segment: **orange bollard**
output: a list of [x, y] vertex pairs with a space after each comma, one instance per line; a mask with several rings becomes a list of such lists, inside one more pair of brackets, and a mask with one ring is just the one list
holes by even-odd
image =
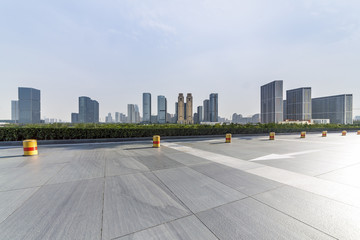
[[154, 135], [153, 138], [153, 147], [155, 148], [159, 148], [160, 146], [160, 136], [158, 135]]
[[29, 140], [24, 140], [23, 143], [24, 156], [29, 156], [38, 155], [37, 140], [33, 139], [27, 139]]
[[231, 143], [231, 141], [232, 135], [229, 133], [226, 134], [226, 139], [225, 143]]
[[275, 138], [275, 132], [270, 132], [269, 136], [269, 140], [274, 140]]
[[306, 132], [304, 131], [302, 133], [301, 131], [301, 136], [299, 137], [304, 138], [305, 138], [306, 134]]
[[343, 130], [345, 131], [342, 131], [342, 136], [346, 136], [347, 135], [347, 131]]

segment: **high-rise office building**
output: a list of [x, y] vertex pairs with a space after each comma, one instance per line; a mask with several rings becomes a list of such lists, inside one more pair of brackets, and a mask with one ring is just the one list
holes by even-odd
[[175, 122], [176, 123], [177, 123], [178, 115], [178, 102], [175, 102], [175, 113], [174, 118], [176, 119]]
[[192, 124], [194, 123], [193, 118], [193, 98], [191, 93], [188, 93], [186, 99], [186, 108], [185, 106], [186, 118], [185, 123], [188, 124]]
[[81, 96], [80, 98], [79, 96], [79, 122], [82, 123], [98, 123], [99, 121], [99, 104], [96, 100], [92, 100], [91, 98], [85, 96]]
[[184, 110], [184, 98], [183, 93], [179, 93], [178, 100], [178, 105], [177, 103], [178, 108], [177, 115], [178, 116], [177, 123], [179, 124], [183, 124], [185, 123], [184, 112], [185, 108]]
[[19, 119], [19, 101], [15, 100], [12, 100], [11, 103], [11, 120], [15, 122], [16, 123], [18, 123]]
[[287, 101], [285, 100], [283, 100], [283, 119], [284, 121], [288, 119], [287, 114]]
[[19, 123], [40, 123], [41, 121], [40, 116], [41, 112], [40, 99], [40, 90], [32, 88], [28, 88], [20, 87], [18, 89], [18, 93], [19, 115]]
[[203, 101], [203, 112], [204, 110], [203, 121], [206, 122], [210, 122], [210, 100], [207, 99]]
[[341, 95], [331, 96], [326, 97], [314, 98], [312, 100], [312, 119], [329, 119], [330, 123], [343, 124], [352, 124], [353, 122], [352, 115], [353, 117], [353, 98], [352, 94], [345, 94]]
[[198, 105], [197, 110], [198, 123], [201, 123], [203, 120], [203, 106], [199, 106]]
[[167, 99], [163, 96], [159, 95], [157, 100], [158, 102], [158, 108], [157, 106], [158, 114], [158, 120], [157, 118], [158, 123], [166, 123], [167, 117]]
[[130, 123], [139, 123], [140, 121], [140, 116], [139, 109], [137, 104], [128, 104], [128, 113], [127, 122]]
[[115, 112], [115, 123], [119, 123], [120, 121], [120, 113], [119, 112]]
[[301, 88], [289, 90], [286, 93], [286, 119], [293, 120], [303, 121], [307, 121], [311, 120], [312, 116], [311, 103], [311, 88], [309, 87], [304, 87], [306, 88]]
[[151, 94], [149, 93], [143, 93], [143, 122], [146, 123], [150, 123], [151, 121]]
[[218, 94], [216, 93], [211, 93], [210, 96], [209, 108], [210, 122], [218, 122]]
[[71, 113], [71, 123], [79, 123], [79, 114], [77, 113]]
[[261, 122], [264, 123], [277, 123], [283, 121], [283, 81], [281, 80], [277, 80], [262, 86], [261, 87]]
[[105, 117], [105, 122], [108, 123], [112, 123], [113, 121], [113, 119], [111, 113], [107, 113], [109, 114]]

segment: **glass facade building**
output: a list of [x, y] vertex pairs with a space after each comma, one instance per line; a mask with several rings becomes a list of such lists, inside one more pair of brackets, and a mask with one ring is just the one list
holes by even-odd
[[275, 123], [282, 122], [283, 120], [283, 81], [281, 80], [277, 80], [272, 82], [265, 85], [261, 86], [261, 122], [264, 123]]
[[157, 118], [158, 123], [166, 123], [167, 109], [167, 99], [163, 96], [159, 95], [157, 101], [158, 99], [158, 120]]
[[15, 122], [16, 123], [18, 123], [19, 119], [19, 101], [13, 100], [11, 102], [11, 120]]
[[99, 121], [99, 104], [96, 100], [92, 100], [91, 98], [85, 96], [81, 96], [80, 98], [79, 96], [79, 122], [82, 123], [98, 123]]
[[41, 112], [40, 99], [40, 90], [35, 89], [33, 88], [29, 88], [19, 87], [18, 90], [18, 95], [19, 119], [19, 123], [27, 124], [28, 123], [40, 123], [41, 121], [40, 116]]
[[198, 106], [197, 109], [197, 117], [198, 123], [204, 122], [203, 121], [203, 106]]
[[203, 101], [203, 112], [204, 110], [203, 121], [206, 122], [210, 122], [210, 100], [207, 99]]
[[216, 93], [212, 93], [210, 94], [209, 111], [209, 121], [212, 122], [218, 122], [218, 94]]
[[352, 94], [344, 94], [342, 95], [330, 96], [326, 97], [314, 98], [312, 100], [312, 119], [329, 119], [330, 123], [343, 124], [353, 124], [353, 98]]
[[139, 123], [140, 121], [140, 115], [138, 105], [134, 104], [128, 104], [128, 113], [127, 122], [130, 123]]
[[143, 93], [143, 122], [146, 123], [150, 123], [151, 121], [151, 94], [149, 93]]
[[290, 120], [299, 121], [307, 121], [311, 120], [312, 116], [312, 107], [311, 92], [311, 88], [309, 87], [305, 87], [307, 88], [300, 88], [286, 91], [286, 106], [283, 107], [286, 109], [286, 119]]
[[79, 114], [77, 113], [71, 113], [71, 123], [79, 123]]

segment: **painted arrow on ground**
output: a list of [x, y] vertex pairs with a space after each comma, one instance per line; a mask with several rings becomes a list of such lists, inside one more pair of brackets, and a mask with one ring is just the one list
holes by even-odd
[[288, 159], [295, 158], [296, 155], [300, 155], [310, 153], [317, 152], [321, 150], [309, 150], [307, 151], [297, 152], [285, 154], [272, 154], [264, 156], [250, 160], [248, 161], [262, 161], [267, 160], [284, 159]]

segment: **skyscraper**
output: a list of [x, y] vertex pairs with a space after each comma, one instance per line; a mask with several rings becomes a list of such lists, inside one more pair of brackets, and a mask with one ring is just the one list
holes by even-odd
[[301, 88], [286, 91], [286, 119], [293, 120], [306, 121], [311, 120], [312, 116], [311, 101], [311, 90], [311, 87]]
[[120, 121], [120, 113], [119, 112], [115, 112], [115, 123], [119, 123]]
[[39, 123], [41, 122], [40, 117], [41, 110], [40, 103], [40, 90], [35, 89], [33, 88], [29, 88], [19, 87], [18, 90], [18, 96], [19, 102], [18, 100], [19, 108], [19, 123]]
[[288, 119], [287, 114], [287, 100], [283, 100], [283, 119], [284, 121]]
[[165, 97], [160, 95], [159, 97], [158, 95], [158, 123], [166, 123], [167, 109], [167, 101]]
[[326, 97], [314, 98], [312, 100], [312, 119], [330, 119], [330, 123], [343, 124], [352, 124], [353, 122], [352, 115], [353, 117], [353, 98], [352, 94], [345, 94], [341, 95], [331, 96]]
[[79, 123], [79, 114], [77, 113], [71, 113], [71, 123]]
[[140, 116], [139, 109], [137, 104], [128, 104], [128, 113], [127, 122], [130, 123], [139, 123], [140, 121]]
[[183, 124], [185, 123], [184, 114], [184, 98], [183, 93], [179, 93], [178, 100], [178, 109], [177, 114], [178, 118], [177, 123], [179, 124]]
[[210, 100], [207, 99], [203, 101], [203, 109], [204, 113], [203, 120], [205, 122], [210, 122]]
[[96, 100], [92, 100], [91, 98], [85, 96], [81, 96], [80, 98], [79, 96], [79, 122], [82, 123], [98, 123], [99, 121], [99, 104]]
[[264, 123], [277, 123], [283, 121], [283, 81], [281, 80], [277, 80], [272, 82], [265, 85], [261, 86], [261, 122]]
[[203, 120], [203, 106], [198, 106], [197, 109], [198, 123], [201, 123]]
[[105, 122], [108, 123], [112, 123], [113, 121], [113, 119], [111, 113], [107, 113], [109, 114], [105, 117]]
[[11, 120], [12, 120], [16, 123], [18, 123], [19, 119], [19, 101], [15, 100], [12, 100], [11, 103]]
[[193, 118], [193, 101], [192, 94], [190, 93], [188, 93], [186, 99], [186, 118], [185, 123], [188, 124], [192, 124], [194, 123]]
[[151, 94], [149, 93], [143, 93], [143, 122], [146, 123], [150, 123], [151, 121]]
[[210, 95], [209, 112], [210, 118], [210, 122], [218, 122], [218, 94], [216, 93], [211, 93]]

